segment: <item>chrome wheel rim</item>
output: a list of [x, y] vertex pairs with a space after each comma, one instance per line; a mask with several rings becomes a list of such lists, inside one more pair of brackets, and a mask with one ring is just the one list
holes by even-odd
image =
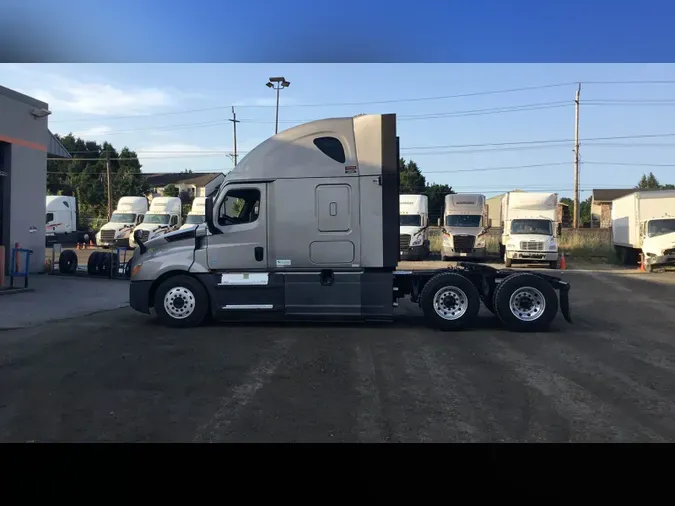
[[168, 315], [175, 319], [184, 319], [190, 316], [195, 311], [195, 298], [193, 293], [187, 288], [181, 286], [171, 288], [166, 294], [164, 298], [164, 309]]
[[546, 303], [544, 295], [537, 289], [533, 287], [521, 287], [514, 291], [509, 300], [509, 308], [513, 315], [521, 321], [527, 322], [531, 322], [536, 320], [542, 316], [546, 308]]
[[468, 298], [462, 289], [452, 286], [442, 288], [436, 292], [433, 301], [433, 306], [436, 314], [445, 320], [456, 320], [462, 317], [468, 309], [469, 303]]

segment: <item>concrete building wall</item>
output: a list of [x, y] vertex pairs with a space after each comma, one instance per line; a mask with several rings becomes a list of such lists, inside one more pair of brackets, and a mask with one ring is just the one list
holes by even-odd
[[488, 220], [490, 221], [491, 227], [496, 228], [501, 227], [501, 202], [504, 195], [502, 194], [490, 198], [486, 200], [488, 207]]
[[2, 206], [3, 234], [2, 242], [7, 251], [6, 267], [9, 268], [9, 253], [13, 245], [18, 242], [22, 248], [32, 249], [31, 272], [38, 272], [44, 269], [45, 247], [45, 208], [47, 148], [50, 137], [47, 118], [35, 119], [31, 112], [36, 108], [48, 108], [47, 104], [4, 88], [0, 87], [0, 142], [5, 143], [5, 158], [3, 171], [8, 173], [3, 182]]

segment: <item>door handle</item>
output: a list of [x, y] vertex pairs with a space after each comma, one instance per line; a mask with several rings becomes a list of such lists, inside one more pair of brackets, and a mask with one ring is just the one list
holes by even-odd
[[254, 253], [256, 261], [261, 261], [263, 260], [264, 252], [264, 248], [259, 246], [254, 248]]

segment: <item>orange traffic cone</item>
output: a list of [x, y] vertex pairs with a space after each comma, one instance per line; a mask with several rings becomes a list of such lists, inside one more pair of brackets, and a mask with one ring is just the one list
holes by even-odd
[[92, 249], [94, 248], [94, 244], [92, 240], [90, 238], [89, 243], [89, 248]]
[[566, 270], [566, 259], [564, 251], [562, 254], [561, 252], [560, 265], [560, 270]]

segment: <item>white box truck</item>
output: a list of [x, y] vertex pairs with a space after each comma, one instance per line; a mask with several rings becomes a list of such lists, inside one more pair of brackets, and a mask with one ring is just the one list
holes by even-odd
[[139, 231], [143, 241], [148, 241], [156, 237], [179, 229], [182, 224], [182, 203], [180, 197], [155, 197], [151, 202], [149, 210], [145, 215], [143, 222], [135, 227], [129, 240], [129, 248], [136, 248], [136, 232]]
[[76, 197], [72, 196], [52, 195], [46, 195], [46, 220], [45, 233], [46, 245], [49, 246], [56, 243], [71, 244], [81, 243], [90, 240], [94, 240], [95, 236], [94, 231], [82, 225], [79, 221], [78, 205]]
[[141, 196], [122, 196], [118, 202], [117, 207], [111, 216], [110, 222], [102, 226], [96, 236], [96, 244], [105, 248], [112, 247], [129, 247], [130, 236], [132, 231], [135, 227], [143, 222], [144, 217], [148, 210], [148, 202], [146, 198]]
[[153, 309], [161, 324], [176, 327], [194, 327], [208, 318], [259, 321], [392, 321], [399, 298], [406, 296], [420, 305], [427, 325], [444, 330], [464, 329], [475, 321], [482, 302], [494, 311], [507, 328], [520, 331], [546, 329], [560, 309], [569, 322], [568, 284], [559, 278], [538, 273], [521, 273], [479, 264], [462, 264], [453, 268], [421, 270], [396, 270], [400, 260], [399, 153], [395, 113], [318, 120], [285, 130], [267, 139], [247, 154], [227, 176], [215, 197], [206, 198], [206, 226], [177, 231], [144, 241], [141, 229], [134, 232], [138, 245], [131, 260], [130, 307], [149, 315]]
[[511, 267], [513, 262], [523, 262], [528, 263], [545, 262], [553, 269], [557, 268], [559, 252], [558, 241], [561, 231], [561, 224], [557, 222], [557, 209], [558, 199], [555, 193], [517, 192], [510, 192], [505, 194], [502, 200], [502, 234], [500, 244], [500, 251], [507, 268]]
[[447, 194], [444, 199], [444, 205], [442, 231], [442, 260], [449, 260], [453, 258], [462, 257], [484, 258], [486, 253], [486, 242], [488, 226], [488, 210], [485, 196], [480, 194]]
[[611, 214], [612, 232], [612, 243], [619, 257], [625, 265], [637, 265], [640, 253], [643, 255], [643, 264], [646, 270], [650, 272], [657, 266], [675, 265], [675, 190], [660, 190], [658, 191], [639, 191], [614, 200], [612, 204]]
[[196, 197], [193, 201], [190, 210], [187, 214], [185, 223], [181, 226], [181, 230], [195, 227], [200, 225], [204, 223], [205, 219], [205, 207], [206, 197]]
[[428, 199], [427, 195], [420, 195], [404, 194], [399, 196], [399, 226], [400, 255], [402, 260], [422, 260], [429, 255], [430, 247], [430, 243], [428, 235], [429, 220]]

